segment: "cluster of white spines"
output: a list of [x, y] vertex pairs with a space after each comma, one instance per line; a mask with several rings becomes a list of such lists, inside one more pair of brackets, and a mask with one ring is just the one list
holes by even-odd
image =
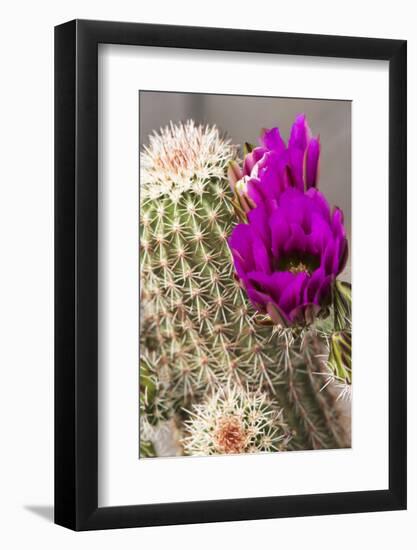
[[149, 145], [144, 147], [140, 157], [140, 165], [143, 196], [154, 199], [164, 195], [175, 201], [184, 192], [193, 188], [197, 193], [204, 182], [212, 178], [224, 178], [225, 168], [234, 155], [234, 149], [228, 140], [222, 138], [216, 126], [210, 126], [196, 125], [193, 120], [189, 120], [185, 123], [172, 123], [149, 137]]
[[265, 393], [259, 392], [251, 393], [239, 387], [229, 387], [224, 389], [220, 388], [208, 399], [199, 404], [195, 404], [189, 412], [189, 420], [185, 422], [186, 435], [183, 440], [185, 452], [190, 455], [202, 455], [255, 453], [286, 450], [291, 435], [283, 419], [282, 412], [277, 405], [270, 400]]

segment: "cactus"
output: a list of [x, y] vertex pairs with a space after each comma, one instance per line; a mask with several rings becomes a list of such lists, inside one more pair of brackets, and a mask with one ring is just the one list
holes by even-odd
[[[348, 446], [342, 429], [339, 425], [336, 398], [328, 387], [321, 391], [324, 380], [316, 372], [329, 373], [327, 358], [320, 358], [326, 333], [321, 320], [314, 328], [296, 330], [280, 328], [272, 325], [269, 318], [256, 312], [250, 304], [236, 275], [227, 240], [237, 221], [233, 205], [233, 197], [227, 179], [227, 169], [237, 150], [219, 134], [217, 128], [197, 126], [191, 121], [185, 124], [171, 125], [150, 137], [150, 145], [141, 152], [140, 252], [141, 298], [140, 353], [141, 422], [153, 427], [154, 432], [167, 421], [174, 422], [178, 432], [177, 441], [189, 441], [184, 446], [185, 452], [195, 449], [188, 438], [194, 430], [189, 411], [197, 404], [207, 402], [207, 393], [214, 394], [224, 387], [244, 388], [251, 394], [261, 391], [270, 395], [272, 403], [283, 422], [287, 422], [294, 437], [286, 442], [285, 449], [330, 448]], [[140, 456], [148, 456], [144, 450]]]
[[283, 412], [270, 400], [266, 394], [260, 392], [249, 393], [240, 388], [228, 388], [220, 389], [201, 404], [195, 404], [190, 412], [190, 418], [185, 423], [188, 434], [182, 441], [187, 454], [204, 456], [218, 454], [252, 453], [278, 451], [286, 450], [292, 435], [283, 419]]

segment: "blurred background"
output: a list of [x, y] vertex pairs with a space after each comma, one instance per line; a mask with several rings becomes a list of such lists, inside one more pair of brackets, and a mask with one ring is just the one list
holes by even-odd
[[[148, 143], [149, 135], [170, 123], [192, 119], [196, 122], [217, 126], [222, 134], [230, 138], [233, 144], [240, 146], [245, 142], [257, 144], [261, 129], [278, 126], [284, 141], [288, 140], [291, 127], [297, 114], [304, 113], [307, 117], [313, 135], [320, 135], [321, 145], [319, 188], [325, 195], [330, 204], [341, 208], [345, 216], [345, 224], [351, 249], [351, 102], [338, 100], [220, 95], [188, 93], [143, 91], [139, 92], [140, 123], [140, 147]], [[351, 281], [350, 257], [342, 278]]]

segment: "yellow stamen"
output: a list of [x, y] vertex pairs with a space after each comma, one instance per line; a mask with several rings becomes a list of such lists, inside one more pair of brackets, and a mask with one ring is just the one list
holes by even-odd
[[296, 264], [290, 264], [289, 269], [290, 272], [295, 274], [300, 273], [307, 273], [309, 272], [308, 267], [301, 261]]

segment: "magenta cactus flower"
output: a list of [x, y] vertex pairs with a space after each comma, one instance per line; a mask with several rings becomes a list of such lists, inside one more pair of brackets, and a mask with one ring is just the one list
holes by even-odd
[[245, 210], [247, 223], [241, 223], [235, 227], [229, 241], [236, 271], [246, 290], [251, 302], [258, 311], [268, 314], [277, 325], [303, 325], [312, 322], [318, 314], [325, 311], [331, 300], [331, 288], [336, 277], [344, 268], [349, 253], [342, 212], [338, 207], [331, 210], [326, 198], [316, 189], [320, 146], [317, 138], [312, 138], [304, 115], [299, 115], [294, 123], [287, 148], [277, 128], [265, 131], [261, 138], [261, 146], [254, 149], [245, 158], [241, 174], [234, 165], [228, 175], [236, 194], [242, 198], [241, 204]]
[[242, 170], [235, 161], [229, 168], [229, 178], [232, 186], [245, 212], [260, 204], [273, 208], [278, 198], [279, 194], [289, 188], [295, 188], [303, 191], [317, 186], [320, 149], [320, 142], [318, 137], [312, 137], [305, 115], [298, 115], [293, 125], [287, 147], [281, 136], [278, 127], [263, 131], [260, 141], [260, 146], [255, 148], [245, 157]]

